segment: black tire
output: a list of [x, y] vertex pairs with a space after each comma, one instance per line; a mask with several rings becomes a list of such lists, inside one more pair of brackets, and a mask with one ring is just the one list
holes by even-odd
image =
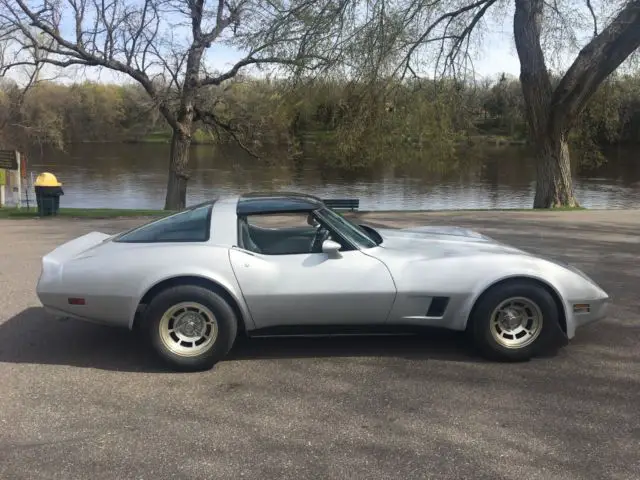
[[[229, 304], [220, 296], [211, 290], [193, 285], [179, 285], [162, 291], [152, 299], [145, 311], [143, 321], [143, 329], [154, 351], [170, 368], [180, 371], [199, 371], [211, 369], [217, 362], [224, 358], [233, 345], [237, 335], [238, 323], [235, 313]], [[160, 323], [165, 313], [172, 307], [183, 302], [194, 302], [207, 308], [214, 315], [217, 326], [217, 335], [211, 344], [199, 354], [191, 356], [180, 355], [168, 348], [162, 338], [160, 332]]]
[[[566, 337], [560, 326], [560, 313], [552, 295], [542, 286], [535, 282], [523, 280], [513, 280], [492, 287], [481, 296], [474, 307], [469, 322], [468, 329], [474, 344], [479, 353], [486, 358], [499, 361], [526, 361], [535, 356], [548, 353], [552, 350], [558, 348]], [[491, 318], [493, 312], [503, 301], [514, 297], [523, 297], [537, 305], [542, 315], [542, 324], [537, 338], [529, 344], [517, 348], [504, 346], [495, 339], [492, 333]]]

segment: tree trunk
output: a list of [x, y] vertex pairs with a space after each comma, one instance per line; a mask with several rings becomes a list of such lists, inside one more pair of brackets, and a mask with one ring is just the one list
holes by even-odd
[[550, 135], [544, 140], [539, 140], [540, 145], [536, 145], [538, 153], [537, 164], [537, 178], [534, 202], [534, 208], [578, 207], [579, 205], [574, 194], [572, 179], [569, 149], [566, 135]]
[[534, 208], [572, 207], [579, 206], [574, 194], [570, 166], [570, 157], [567, 138], [574, 121], [602, 82], [613, 71], [634, 51], [640, 47], [640, 0], [629, 0], [607, 27], [584, 47], [556, 88], [552, 90], [540, 40], [541, 26], [545, 4], [544, 0], [515, 0], [514, 31], [515, 42], [521, 66], [520, 78], [524, 97], [526, 118], [537, 153], [537, 178]]
[[167, 191], [165, 205], [165, 210], [180, 210], [185, 208], [186, 202], [187, 183], [189, 178], [188, 172], [189, 152], [195, 112], [194, 106], [198, 87], [198, 77], [201, 65], [201, 61], [205, 46], [201, 41], [200, 23], [202, 19], [202, 12], [200, 11], [194, 20], [194, 41], [189, 50], [186, 63], [185, 78], [181, 91], [180, 106], [175, 122], [172, 126], [173, 130]]
[[186, 205], [186, 196], [188, 177], [187, 169], [189, 158], [189, 152], [191, 141], [191, 137], [185, 134], [183, 130], [175, 129], [173, 130], [170, 156], [170, 160], [165, 209], [175, 211], [184, 209]]
[[544, 4], [543, 0], [515, 0], [514, 35], [521, 68], [520, 78], [525, 106], [525, 116], [533, 143], [537, 153], [536, 166], [536, 191], [534, 201], [534, 208], [548, 208], [558, 205], [563, 205], [562, 199], [569, 198], [574, 202], [570, 171], [569, 152], [565, 136], [557, 132], [551, 133], [551, 109], [549, 104], [552, 94], [552, 88], [540, 41], [541, 28]]

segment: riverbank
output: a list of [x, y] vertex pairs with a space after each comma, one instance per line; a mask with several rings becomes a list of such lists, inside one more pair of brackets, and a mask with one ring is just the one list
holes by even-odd
[[[108, 218], [135, 217], [146, 217], [163, 216], [172, 213], [171, 211], [140, 209], [106, 209], [98, 208], [94, 209], [70, 208], [61, 208], [58, 213], [58, 217], [95, 219]], [[32, 207], [28, 209], [25, 207], [19, 209], [14, 207], [5, 207], [0, 209], [0, 219], [28, 219], [39, 218], [37, 209]]]
[[[138, 217], [161, 217], [173, 213], [172, 211], [160, 210], [137, 209], [75, 208], [60, 208], [57, 217], [70, 218], [100, 219], [109, 218]], [[356, 216], [363, 215], [390, 215], [401, 216], [405, 215], [437, 213], [450, 214], [481, 212], [536, 212], [540, 213], [549, 212], [569, 212], [587, 210], [583, 208], [568, 207], [545, 210], [521, 209], [468, 209], [446, 210], [378, 210], [340, 211], [344, 213]], [[12, 207], [0, 208], [0, 219], [29, 219], [40, 218], [37, 209], [24, 207], [19, 209]]]
[[[487, 132], [480, 132], [472, 135], [463, 136], [456, 144], [460, 145], [475, 146], [480, 145], [503, 146], [524, 146], [528, 145], [528, 140], [516, 135], [499, 134]], [[119, 142], [110, 142], [106, 141], [103, 143], [150, 144], [170, 144], [172, 139], [172, 133], [169, 131], [160, 131], [141, 136], [127, 138]], [[300, 140], [308, 144], [321, 144], [335, 142], [334, 136], [335, 132], [312, 131], [300, 134]], [[217, 145], [221, 143], [219, 138], [201, 129], [197, 129], [192, 136], [192, 145]], [[267, 144], [272, 145], [277, 145], [277, 141], [273, 139], [267, 139]], [[280, 146], [286, 149], [286, 144]], [[99, 142], [87, 142], [90, 143], [101, 143]]]

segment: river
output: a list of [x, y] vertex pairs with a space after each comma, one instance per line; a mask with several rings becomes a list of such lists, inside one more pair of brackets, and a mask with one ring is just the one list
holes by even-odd
[[[362, 209], [374, 210], [492, 208], [531, 208], [534, 192], [534, 165], [532, 157], [524, 147], [483, 147], [481, 152], [466, 153], [460, 165], [445, 162], [435, 165], [426, 158], [421, 164], [385, 167], [356, 172], [332, 171], [322, 167], [317, 160], [306, 158], [298, 162], [285, 161], [268, 165], [247, 155], [238, 149], [229, 147], [194, 146], [191, 157], [192, 175], [189, 183], [187, 204], [192, 204], [215, 196], [260, 190], [279, 190], [304, 192], [324, 197], [358, 197]], [[65, 152], [31, 152], [28, 156], [28, 170], [36, 175], [44, 170], [54, 173], [62, 183], [65, 195], [61, 200], [61, 207], [110, 208], [162, 208], [164, 204], [169, 146], [165, 144], [83, 144], [68, 147]], [[607, 162], [597, 168], [573, 167], [576, 193], [582, 205], [589, 208], [640, 208], [640, 150], [614, 149], [607, 153]]]

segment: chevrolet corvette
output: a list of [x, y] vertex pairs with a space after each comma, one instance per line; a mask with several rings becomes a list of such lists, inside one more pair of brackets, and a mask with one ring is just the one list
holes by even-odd
[[610, 298], [594, 281], [577, 268], [506, 245], [474, 231], [452, 227], [425, 226], [403, 229], [377, 228], [348, 220], [315, 196], [274, 192], [215, 199], [114, 235], [94, 231], [63, 244], [44, 256], [36, 293], [44, 307], [55, 314], [112, 326], [140, 330], [155, 352], [175, 370], [190, 371], [208, 369], [225, 357], [239, 335], [284, 335], [296, 332], [366, 328], [439, 327], [467, 333], [480, 354], [498, 361], [522, 361], [567, 344], [579, 327], [604, 318]]

